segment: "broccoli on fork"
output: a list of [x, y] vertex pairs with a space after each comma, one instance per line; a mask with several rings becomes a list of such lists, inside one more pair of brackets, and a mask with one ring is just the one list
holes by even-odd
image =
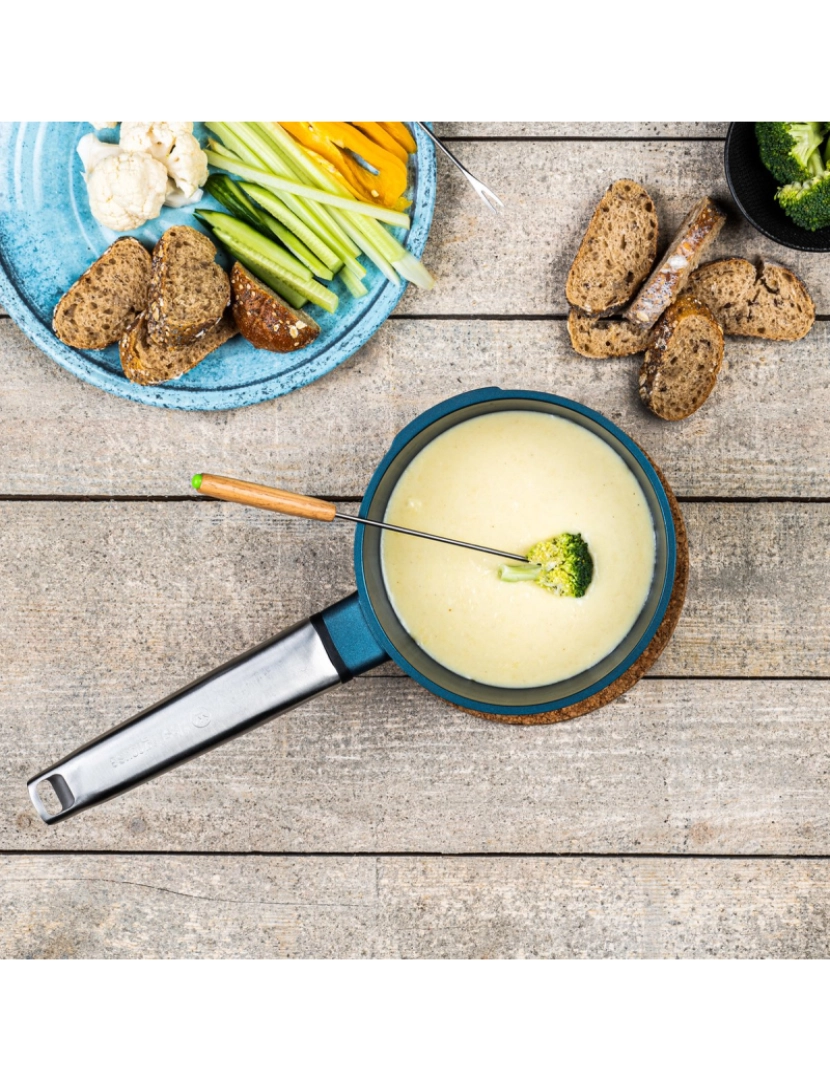
[[499, 567], [499, 576], [501, 580], [509, 582], [531, 581], [559, 596], [580, 597], [584, 595], [593, 578], [594, 565], [588, 546], [581, 534], [562, 533], [552, 538], [536, 544], [526, 553], [529, 563], [517, 564], [505, 564]]
[[807, 181], [812, 177], [820, 175], [824, 168], [819, 148], [828, 130], [828, 125], [823, 122], [756, 122], [755, 131], [762, 162], [780, 184], [787, 184]]

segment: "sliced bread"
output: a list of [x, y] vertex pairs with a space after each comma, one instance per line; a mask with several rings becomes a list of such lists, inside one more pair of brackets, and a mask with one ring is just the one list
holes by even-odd
[[644, 351], [648, 344], [651, 334], [650, 330], [641, 328], [623, 319], [594, 319], [575, 308], [571, 308], [568, 319], [568, 329], [572, 345], [576, 352], [586, 357], [600, 359], [629, 356]]
[[229, 313], [225, 314], [218, 323], [205, 332], [194, 342], [189, 345], [178, 348], [157, 345], [150, 340], [147, 330], [147, 315], [145, 311], [122, 338], [120, 344], [120, 358], [124, 373], [131, 381], [144, 385], [156, 384], [177, 378], [193, 368], [210, 353], [237, 333], [237, 329]]
[[146, 307], [151, 270], [151, 257], [144, 247], [133, 237], [123, 237], [116, 240], [71, 287], [58, 303], [53, 316], [53, 329], [60, 340], [71, 347], [82, 349], [101, 349], [118, 341]]
[[179, 347], [193, 343], [199, 336], [218, 323], [230, 301], [230, 285], [227, 273], [215, 261], [216, 247], [206, 235], [188, 226], [175, 226], [165, 231], [157, 243], [153, 253], [147, 312], [147, 334], [154, 345]]
[[238, 262], [232, 266], [230, 278], [232, 294], [231, 309], [233, 318], [241, 334], [257, 348], [278, 352], [291, 352], [308, 344], [318, 336], [320, 329], [317, 323], [307, 315], [291, 306]]
[[624, 306], [631, 298], [650, 270], [656, 256], [658, 224], [653, 200], [642, 186], [628, 178], [613, 183], [604, 194], [591, 219], [567, 278], [566, 295], [570, 304], [595, 317], [607, 314]]
[[654, 326], [661, 314], [678, 298], [685, 287], [690, 275], [717, 237], [726, 219], [726, 215], [710, 197], [703, 197], [687, 214], [664, 255], [624, 314], [627, 319], [640, 326], [648, 328]]
[[762, 262], [757, 266], [745, 259], [735, 257], [718, 260], [703, 265], [693, 272], [684, 293], [705, 303], [715, 316], [725, 334], [759, 337], [765, 339], [795, 341], [805, 336], [815, 322], [815, 307], [804, 283], [789, 270], [779, 265]]
[[706, 306], [692, 297], [683, 297], [670, 306], [654, 331], [652, 342], [644, 356], [639, 375], [639, 393], [642, 400], [651, 411], [665, 420], [680, 420], [694, 413], [708, 397], [715, 385], [722, 362], [724, 345], [722, 332], [716, 319]]

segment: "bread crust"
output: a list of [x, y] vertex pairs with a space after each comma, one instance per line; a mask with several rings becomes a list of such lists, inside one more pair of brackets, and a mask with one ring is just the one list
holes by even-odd
[[237, 261], [231, 269], [232, 316], [241, 334], [257, 348], [283, 353], [292, 352], [309, 344], [319, 335], [320, 329], [318, 324], [306, 314], [293, 308]]
[[[218, 323], [230, 302], [231, 295], [228, 275], [215, 261], [216, 247], [206, 235], [188, 226], [173, 226], [165, 231], [157, 243], [153, 253], [147, 308], [147, 332], [151, 341], [157, 345], [177, 348], [190, 344]], [[189, 298], [197, 295], [204, 300], [202, 312], [197, 318], [183, 310], [182, 292]], [[181, 289], [179, 280], [184, 273], [194, 278], [186, 290]]]
[[179, 348], [157, 345], [150, 339], [147, 330], [147, 313], [143, 312], [120, 340], [119, 349], [122, 368], [127, 378], [141, 385], [151, 385], [175, 379], [189, 371], [214, 350], [238, 332], [229, 312], [225, 314], [218, 323], [205, 332], [197, 341]]
[[[146, 306], [151, 269], [151, 256], [134, 237], [120, 237], [95, 261], [67, 291], [55, 307], [52, 324], [54, 332], [61, 341], [74, 348], [96, 350], [117, 342]], [[132, 279], [128, 288], [112, 288], [106, 281], [107, 277], [128, 276]]]
[[568, 274], [565, 291], [569, 303], [589, 315], [599, 317], [620, 309], [627, 304], [651, 269], [657, 252], [658, 223], [653, 200], [641, 185], [630, 179], [620, 179], [611, 184], [595, 209]]
[[761, 261], [757, 266], [747, 260], [735, 257], [706, 263], [693, 272], [684, 293], [698, 299], [707, 305], [718, 320], [724, 333], [728, 335], [757, 337], [769, 340], [795, 341], [805, 336], [813, 326], [815, 319], [815, 306], [804, 282], [790, 270], [780, 265]]
[[609, 319], [598, 319], [588, 315], [576, 308], [570, 308], [567, 326], [572, 346], [576, 352], [583, 356], [594, 359], [604, 359], [626, 357], [644, 351], [650, 340], [651, 332], [619, 318], [615, 320]]
[[726, 220], [726, 215], [710, 197], [703, 197], [687, 214], [664, 255], [624, 314], [625, 318], [636, 324], [646, 328], [653, 327], [661, 315], [680, 295], [693, 271], [717, 237]]
[[[724, 347], [723, 334], [717, 321], [709, 309], [696, 298], [685, 296], [671, 305], [654, 330], [651, 342], [643, 358], [639, 375], [639, 393], [642, 401], [652, 412], [664, 419], [674, 421], [688, 417], [704, 403], [715, 386], [722, 363]], [[699, 341], [679, 341], [681, 330], [695, 331]]]

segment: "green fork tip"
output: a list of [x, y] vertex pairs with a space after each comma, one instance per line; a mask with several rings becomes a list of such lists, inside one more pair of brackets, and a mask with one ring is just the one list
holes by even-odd
[[203, 477], [202, 474], [195, 474], [192, 478], [191, 482], [194, 489], [198, 490], [201, 486]]

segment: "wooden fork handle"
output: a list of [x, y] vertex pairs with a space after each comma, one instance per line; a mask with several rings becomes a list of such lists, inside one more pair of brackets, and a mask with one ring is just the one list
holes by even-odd
[[335, 505], [326, 501], [304, 495], [227, 477], [202, 473], [199, 485], [194, 484], [199, 493], [223, 500], [230, 501], [290, 515], [324, 521], [333, 521], [337, 512]]

